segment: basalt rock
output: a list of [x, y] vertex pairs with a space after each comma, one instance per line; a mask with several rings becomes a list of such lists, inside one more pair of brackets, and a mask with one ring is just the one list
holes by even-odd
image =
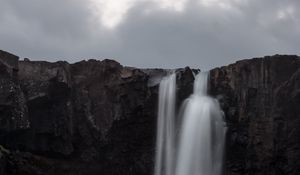
[[[176, 104], [178, 109], [184, 99], [192, 93], [194, 76], [199, 70], [193, 70], [187, 67], [182, 69], [173, 70], [155, 69], [140, 69], [129, 67], [125, 67], [112, 60], [93, 60], [83, 61], [72, 64], [65, 62], [49, 62], [24, 60], [19, 62], [17, 57], [1, 50], [0, 55], [0, 93], [0, 144], [4, 146], [0, 151], [0, 169], [0, 173], [6, 175], [76, 175], [92, 175], [96, 174], [113, 175], [149, 175], [153, 173], [155, 145], [158, 86], [161, 78], [175, 71], [177, 75], [177, 89]], [[231, 65], [211, 70], [210, 90], [212, 95], [218, 98], [224, 111], [228, 127], [226, 150], [226, 168], [227, 174], [289, 174], [293, 175], [299, 173], [299, 96], [300, 62], [297, 56], [277, 56], [241, 61]], [[5, 154], [1, 154], [5, 150]]]
[[[24, 104], [20, 103], [26, 108], [29, 126], [21, 131], [1, 133], [0, 143], [11, 150], [11, 154], [6, 158], [9, 163], [6, 170], [14, 170], [7, 173], [12, 174], [129, 174], [150, 174], [153, 168], [158, 89], [160, 79], [171, 72], [167, 70], [149, 69], [145, 70], [128, 67], [124, 67], [113, 60], [105, 60], [101, 61], [93, 60], [83, 61], [73, 64], [62, 62], [51, 63], [42, 61], [31, 61], [27, 60], [17, 62], [19, 66], [15, 67], [15, 75], [16, 82], [24, 98]], [[177, 70], [177, 74], [182, 76], [177, 81], [185, 80], [179, 87], [180, 96], [189, 95], [192, 89], [186, 90], [185, 86], [191, 87], [193, 80], [192, 69], [186, 68]], [[5, 117], [5, 113], [0, 113], [1, 118]], [[152, 79], [157, 81], [151, 84]]]
[[8, 132], [16, 131], [21, 129], [25, 129], [29, 127], [28, 117], [28, 113], [24, 95], [19, 84], [17, 72], [18, 72], [18, 57], [4, 51], [0, 51], [0, 112], [1, 116], [0, 121], [0, 136], [2, 135], [1, 133]]
[[226, 149], [226, 160], [227, 174], [253, 174], [258, 175], [273, 174], [271, 175], [287, 174], [294, 175], [299, 174], [299, 167], [300, 139], [299, 140], [300, 118], [299, 104], [299, 82], [300, 60], [298, 56], [276, 55], [274, 56], [240, 61], [231, 65], [211, 70], [211, 93], [219, 99], [223, 108], [228, 126]]

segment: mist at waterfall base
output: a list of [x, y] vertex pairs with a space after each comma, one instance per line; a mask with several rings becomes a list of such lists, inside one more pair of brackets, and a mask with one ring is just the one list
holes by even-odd
[[[189, 98], [184, 101], [181, 114], [183, 116], [176, 117], [175, 111], [176, 83], [176, 75], [175, 73], [164, 78], [161, 82], [159, 88], [159, 103], [157, 129], [156, 155], [154, 175], [222, 175], [225, 136], [226, 130], [223, 113], [217, 100], [208, 96], [207, 92], [208, 86], [208, 80], [209, 74], [206, 72], [201, 72], [195, 77], [194, 86], [194, 92]], [[175, 126], [176, 118], [181, 118], [182, 122], [178, 122], [180, 126]]]

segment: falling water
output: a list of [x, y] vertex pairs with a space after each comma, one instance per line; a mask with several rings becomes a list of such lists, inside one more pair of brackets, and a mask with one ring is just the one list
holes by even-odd
[[195, 77], [194, 88], [194, 92], [183, 104], [181, 112], [182, 120], [182, 126], [176, 128], [180, 128], [179, 139], [179, 143], [175, 142], [175, 121], [175, 98], [176, 78], [175, 74], [168, 76], [161, 81], [159, 89], [159, 102], [158, 123], [156, 156], [155, 169], [155, 175], [221, 175], [222, 173], [223, 152], [226, 128], [223, 119], [223, 114], [217, 101], [207, 95], [208, 83], [208, 73], [200, 73]]
[[155, 168], [155, 175], [174, 175], [174, 163], [175, 159], [174, 154], [174, 132], [175, 116], [175, 106], [176, 76], [177, 75], [173, 74], [169, 76], [164, 78], [163, 79], [160, 84], [159, 89], [159, 108], [158, 112], [157, 133], [156, 157]]
[[196, 77], [194, 84], [194, 92], [187, 102], [183, 115], [183, 120], [180, 137], [179, 144], [178, 154], [176, 162], [175, 175], [221, 175], [222, 173], [223, 152], [225, 133], [226, 128], [224, 124], [222, 112], [217, 101], [207, 95], [208, 73], [199, 73]]

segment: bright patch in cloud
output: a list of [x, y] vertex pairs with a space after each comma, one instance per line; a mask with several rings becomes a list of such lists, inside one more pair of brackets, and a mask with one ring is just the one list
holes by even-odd
[[288, 6], [288, 7], [281, 9], [277, 12], [277, 19], [282, 20], [289, 18], [293, 18], [294, 16], [294, 8], [292, 6]]
[[183, 11], [187, 0], [89, 0], [90, 2], [90, 7], [94, 16], [95, 16], [98, 21], [99, 19], [100, 24], [107, 28], [112, 29], [116, 27], [119, 23], [121, 23], [124, 18], [127, 15], [128, 11], [138, 3], [147, 2], [154, 3], [157, 8], [167, 10], [172, 10], [178, 12], [179, 12]]
[[183, 11], [186, 3], [188, 1], [186, 0], [152, 0], [160, 6], [160, 8], [165, 9], [169, 9], [179, 12]]
[[203, 5], [205, 7], [218, 7], [222, 9], [228, 10], [233, 8], [233, 7], [237, 5], [246, 4], [248, 0], [199, 0], [200, 5]]
[[113, 0], [90, 0], [91, 3], [90, 6], [96, 18], [98, 18], [100, 23], [104, 26], [108, 28], [113, 28], [117, 26], [123, 19], [124, 17], [127, 13], [130, 8], [135, 4], [136, 0], [117, 0], [119, 1]]

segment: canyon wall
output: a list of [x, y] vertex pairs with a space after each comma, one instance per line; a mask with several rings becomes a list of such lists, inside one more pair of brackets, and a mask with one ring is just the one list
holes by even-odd
[[257, 58], [249, 60], [243, 60], [231, 65], [211, 70], [211, 93], [218, 98], [221, 103], [222, 108], [225, 112], [226, 120], [228, 124], [227, 147], [227, 167], [230, 174], [253, 174], [257, 175], [276, 174], [299, 174], [300, 170], [300, 161], [299, 157], [300, 151], [300, 78], [300, 61], [298, 56], [275, 55], [271, 57]]
[[[83, 61], [72, 64], [63, 61], [52, 63], [41, 61], [19, 61], [18, 57], [0, 50], [0, 174], [7, 175], [53, 175], [95, 174], [114, 175], [153, 175], [155, 144], [158, 85], [162, 77], [168, 74], [171, 70], [155, 69], [140, 69], [123, 66], [112, 60], [105, 60], [101, 61], [93, 60]], [[257, 175], [264, 174], [298, 174], [299, 170], [300, 138], [300, 72], [300, 60], [298, 56], [276, 55], [276, 56], [240, 61], [231, 65], [211, 70], [210, 89], [210, 94], [218, 99], [224, 112], [228, 127], [226, 146], [226, 174], [232, 175], [253, 174]], [[177, 74], [177, 110], [183, 100], [190, 95], [192, 91], [194, 78], [193, 74], [198, 72], [187, 67], [175, 70]]]

